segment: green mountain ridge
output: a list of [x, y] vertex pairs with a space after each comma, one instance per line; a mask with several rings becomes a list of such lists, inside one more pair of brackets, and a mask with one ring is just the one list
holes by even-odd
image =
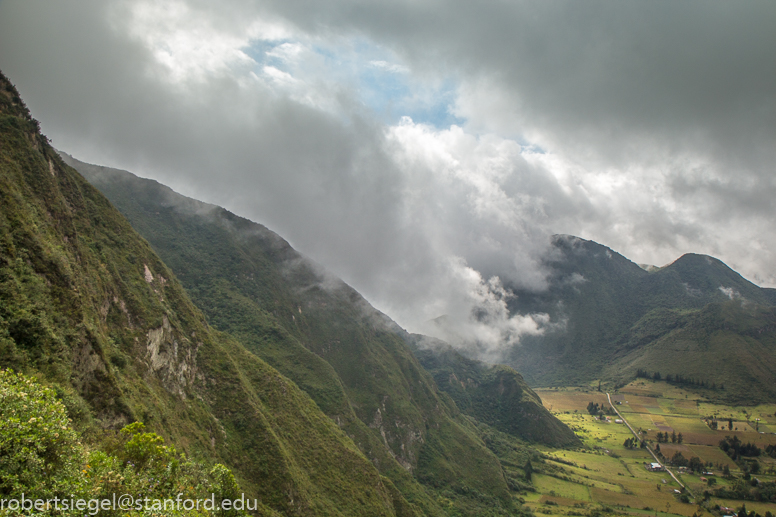
[[[266, 228], [216, 207], [181, 196], [152, 180], [144, 180], [128, 172], [85, 164], [68, 156], [64, 157], [108, 196], [171, 267], [214, 326], [235, 336], [251, 351], [292, 379], [316, 401], [319, 407], [346, 431], [383, 474], [390, 478], [409, 500], [432, 512], [425, 486], [455, 494], [478, 492], [493, 498], [495, 506], [509, 494], [500, 464], [483, 443], [479, 431], [419, 363], [409, 346], [412, 337], [387, 317], [370, 306], [357, 292], [294, 251], [287, 242]], [[571, 432], [544, 409], [536, 395], [522, 405], [534, 407], [534, 421], [566, 431], [554, 445], [577, 445]], [[532, 393], [519, 376], [514, 381], [525, 393]], [[524, 438], [517, 420], [511, 435]]]
[[757, 287], [717, 259], [705, 255], [686, 254], [667, 266], [647, 271], [606, 246], [570, 236], [554, 236], [552, 243], [553, 251], [545, 264], [550, 272], [548, 290], [538, 293], [515, 290], [516, 297], [509, 302], [511, 313], [547, 312], [554, 321], [564, 321], [566, 325], [540, 336], [527, 336], [505, 362], [523, 373], [531, 386], [583, 384], [599, 379], [621, 383], [633, 378], [638, 368], [673, 376], [678, 375], [711, 385], [724, 385], [725, 389], [704, 392], [708, 396], [738, 403], [754, 403], [773, 400], [776, 375], [776, 328], [772, 325], [774, 290]]
[[249, 497], [259, 497], [261, 515], [420, 515], [421, 511], [406, 500], [329, 417], [325, 416], [305, 392], [230, 336], [212, 329], [168, 268], [107, 199], [60, 159], [31, 117], [12, 84], [0, 74], [0, 366], [22, 371], [55, 388], [83, 437], [98, 443], [106, 428], [116, 428], [138, 419], [192, 456], [208, 463], [221, 462], [231, 467]]

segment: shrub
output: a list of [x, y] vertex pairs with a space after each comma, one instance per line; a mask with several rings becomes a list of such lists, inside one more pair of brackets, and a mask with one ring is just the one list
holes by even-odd
[[83, 449], [74, 430], [70, 426], [64, 405], [57, 399], [54, 391], [23, 375], [15, 373], [11, 370], [1, 370], [0, 375], [0, 494], [5, 495], [24, 495], [29, 498], [47, 498], [78, 492], [80, 484], [80, 469], [84, 455]]

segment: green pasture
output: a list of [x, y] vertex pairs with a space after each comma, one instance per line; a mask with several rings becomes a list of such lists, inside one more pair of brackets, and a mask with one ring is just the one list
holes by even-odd
[[572, 499], [579, 501], [590, 501], [590, 493], [588, 487], [581, 484], [571, 482], [546, 475], [540, 474], [534, 474], [532, 478], [532, 482], [534, 486], [540, 494], [556, 495], [563, 498]]
[[649, 397], [669, 399], [680, 399], [693, 400], [699, 397], [698, 395], [677, 386], [669, 384], [663, 381], [655, 381], [644, 379], [638, 379], [619, 389], [618, 393], [626, 395], [632, 394], [644, 397]]
[[730, 406], [701, 401], [699, 404], [699, 411], [702, 416], [715, 416], [719, 419], [733, 418], [734, 422], [749, 421], [754, 423], [759, 417], [761, 424], [770, 425], [776, 426], [776, 404], [765, 404], [751, 407], [745, 406]]

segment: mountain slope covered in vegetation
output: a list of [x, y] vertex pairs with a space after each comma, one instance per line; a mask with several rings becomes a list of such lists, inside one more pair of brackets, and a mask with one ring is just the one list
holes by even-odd
[[420, 510], [410, 504], [356, 447], [351, 439], [295, 384], [228, 335], [211, 329], [173, 274], [109, 201], [65, 163], [42, 135], [11, 83], [0, 75], [0, 365], [35, 376], [58, 393], [78, 431], [97, 445], [109, 432], [139, 419], [185, 452], [207, 463], [221, 462], [232, 468], [248, 496], [260, 498], [264, 514], [307, 515], [420, 515]]
[[[500, 465], [484, 445], [477, 430], [420, 365], [408, 345], [409, 335], [384, 315], [372, 308], [357, 292], [293, 250], [286, 241], [264, 227], [216, 207], [181, 196], [154, 181], [141, 179], [127, 172], [87, 164], [65, 157], [95, 185], [103, 191], [170, 265], [215, 327], [237, 336], [248, 348], [291, 378], [315, 400], [322, 409], [346, 431], [373, 462], [412, 501], [427, 506], [425, 489], [416, 483], [439, 490], [456, 501], [464, 494], [479, 494], [498, 506], [508, 491]], [[566, 428], [542, 408], [536, 396], [527, 403], [537, 406], [539, 419]], [[567, 435], [555, 445], [572, 443]]]
[[432, 374], [438, 386], [454, 400], [461, 411], [506, 434], [519, 437], [528, 441], [553, 446], [577, 446], [582, 443], [567, 426], [554, 417], [543, 405], [537, 394], [526, 385], [521, 375], [512, 368], [504, 365], [490, 365], [465, 357], [448, 344], [427, 336], [411, 335], [411, 342], [418, 358], [424, 368]]

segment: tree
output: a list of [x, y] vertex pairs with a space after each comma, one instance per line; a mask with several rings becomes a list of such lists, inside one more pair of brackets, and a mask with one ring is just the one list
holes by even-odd
[[529, 458], [524, 468], [524, 471], [526, 480], [531, 481], [533, 469], [530, 458]]
[[683, 436], [682, 433], [679, 433], [677, 436], [677, 442], [680, 444], [682, 444], [683, 440]]
[[728, 421], [728, 426], [729, 430], [732, 430], [733, 428], [733, 422], [732, 418], [729, 418]]
[[681, 452], [676, 452], [672, 458], [671, 463], [676, 466], [687, 466], [688, 464], [688, 460], [683, 456]]
[[177, 452], [173, 446], [164, 446], [164, 439], [156, 433], [149, 433], [145, 432], [145, 425], [141, 422], [135, 422], [122, 428], [120, 432], [126, 440], [121, 456], [125, 463], [129, 463], [137, 468], [154, 467], [159, 467], [166, 468], [169, 463], [177, 457]]
[[[240, 498], [240, 488], [235, 479], [233, 474], [228, 468], [221, 464], [216, 464], [210, 472], [210, 475], [213, 480], [213, 494], [218, 502], [219, 509], [224, 499], [234, 501]], [[222, 510], [217, 511], [217, 515], [226, 516], [239, 515], [243, 513], [236, 510]]]
[[21, 374], [17, 374], [10, 370], [0, 370], [0, 494], [22, 494], [31, 499], [48, 499], [55, 495], [69, 494], [71, 490], [76, 491], [80, 481], [80, 470], [84, 457], [84, 452], [76, 433], [71, 427], [64, 405], [56, 397], [55, 391]]
[[677, 441], [677, 435], [675, 431], [672, 431], [671, 439], [672, 443], [676, 443]]
[[723, 476], [726, 478], [730, 478], [730, 470], [727, 464], [723, 468]]

